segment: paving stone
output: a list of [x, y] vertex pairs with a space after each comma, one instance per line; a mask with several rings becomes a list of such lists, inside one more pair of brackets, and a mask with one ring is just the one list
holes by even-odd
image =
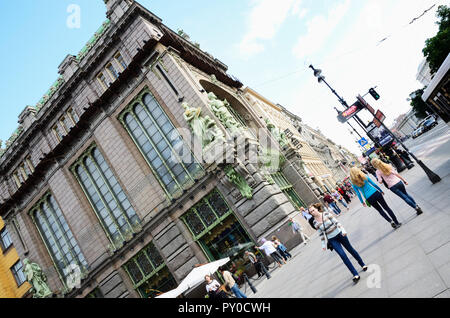
[[405, 267], [393, 274], [386, 277], [382, 280], [386, 280], [388, 288], [390, 295], [392, 295], [413, 283], [418, 280], [422, 278], [434, 270], [431, 264], [427, 261], [419, 261], [411, 264]]
[[423, 248], [426, 253], [429, 253], [440, 247], [444, 246], [446, 243], [450, 242], [450, 230], [449, 232], [447, 228], [446, 230], [442, 232], [436, 233], [436, 235], [421, 243], [421, 244]]
[[392, 297], [399, 298], [430, 298], [435, 296], [446, 290], [447, 288], [438, 273], [433, 270], [431, 273], [414, 282], [407, 287], [392, 295]]
[[450, 298], [450, 289], [448, 289], [443, 292], [433, 297], [434, 298]]
[[416, 265], [420, 264], [422, 268], [432, 267], [431, 263], [426, 259], [426, 255], [421, 248], [417, 246], [407, 251], [405, 254], [399, 254], [397, 258], [389, 259], [384, 258], [383, 268], [384, 268], [388, 277], [395, 275], [402, 271], [406, 268]]
[[450, 288], [450, 263], [448, 263], [438, 268], [438, 272], [441, 277], [445, 283], [448, 288]]
[[446, 243], [446, 244], [436, 249], [432, 252], [428, 254], [428, 256], [433, 265], [438, 268], [445, 264], [450, 262], [450, 243]]

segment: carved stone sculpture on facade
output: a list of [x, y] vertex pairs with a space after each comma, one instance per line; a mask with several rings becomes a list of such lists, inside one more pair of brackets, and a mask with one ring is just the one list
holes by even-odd
[[211, 92], [207, 94], [209, 99], [208, 104], [215, 115], [224, 126], [232, 133], [242, 128], [242, 125], [236, 121], [236, 120], [229, 110], [227, 106], [231, 106], [226, 100], [222, 101], [218, 99], [214, 93]]
[[270, 122], [270, 120], [266, 118], [265, 120], [267, 127], [269, 130], [279, 143], [282, 149], [284, 149], [288, 144], [289, 146], [289, 141], [284, 132], [280, 131], [280, 129]]
[[225, 174], [231, 183], [233, 183], [238, 189], [242, 195], [242, 196], [248, 198], [246, 199], [250, 199], [254, 196], [252, 194], [253, 190], [248, 184], [245, 178], [238, 173], [231, 165], [227, 165], [224, 170]]
[[28, 282], [32, 285], [31, 293], [33, 294], [33, 298], [48, 298], [53, 294], [47, 284], [47, 279], [45, 275], [39, 265], [35, 263], [31, 263], [28, 259], [23, 260], [24, 266], [24, 273], [26, 277]]
[[196, 108], [190, 107], [187, 103], [183, 103], [182, 106], [185, 110], [184, 117], [190, 126], [195, 136], [201, 140], [203, 149], [213, 142], [219, 140], [224, 140], [224, 135], [217, 126], [215, 121], [206, 115], [203, 116], [201, 115], [202, 111], [200, 107]]

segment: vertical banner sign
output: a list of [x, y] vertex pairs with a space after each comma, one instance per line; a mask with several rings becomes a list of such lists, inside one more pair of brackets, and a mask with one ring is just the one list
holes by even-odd
[[384, 122], [385, 118], [386, 118], [384, 114], [379, 110], [378, 110], [375, 115], [376, 119], [373, 120], [374, 123], [379, 129], [381, 125], [381, 122]]
[[358, 94], [357, 98], [360, 103], [373, 115], [375, 116], [375, 112], [373, 108], [366, 102], [364, 98], [359, 95]]

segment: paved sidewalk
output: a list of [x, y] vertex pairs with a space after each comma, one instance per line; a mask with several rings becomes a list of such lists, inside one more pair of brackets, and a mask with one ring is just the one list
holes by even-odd
[[[420, 216], [416, 216], [415, 211], [390, 191], [385, 188], [385, 198], [404, 226], [395, 231], [373, 208], [364, 208], [356, 197], [352, 200], [350, 211], [343, 214], [339, 219], [346, 229], [352, 244], [369, 266], [369, 272], [360, 272], [361, 280], [354, 286], [351, 274], [335, 252], [322, 251], [319, 238], [316, 233], [308, 245], [298, 247], [291, 252], [295, 257], [280, 269], [273, 270], [271, 280], [263, 279], [256, 283], [257, 292], [254, 296], [247, 286], [246, 293], [251, 298], [288, 298], [315, 297], [328, 298], [351, 297], [450, 297], [450, 164], [449, 155], [450, 141], [440, 146], [437, 157], [431, 153], [423, 159], [429, 167], [439, 174], [443, 180], [433, 186], [419, 166], [401, 173], [409, 183], [407, 190], [416, 200], [425, 212]], [[380, 269], [380, 288], [375, 288], [376, 268]], [[356, 269], [360, 270], [356, 261], [349, 256]]]

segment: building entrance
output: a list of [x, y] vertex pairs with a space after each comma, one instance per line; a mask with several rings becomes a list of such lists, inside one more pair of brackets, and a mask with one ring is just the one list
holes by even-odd
[[254, 243], [245, 229], [240, 223], [220, 193], [215, 189], [186, 213], [182, 218], [184, 222], [191, 232], [193, 236], [204, 252], [209, 261], [213, 261], [225, 258], [230, 257], [232, 270], [237, 276], [241, 276], [249, 265], [247, 260], [243, 258], [245, 250], [250, 250], [254, 245]]

